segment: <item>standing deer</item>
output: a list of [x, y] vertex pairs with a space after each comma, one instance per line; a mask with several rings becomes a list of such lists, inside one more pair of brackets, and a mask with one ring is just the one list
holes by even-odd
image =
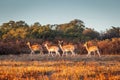
[[87, 56], [91, 56], [91, 52], [93, 52], [95, 56], [95, 52], [97, 52], [100, 58], [101, 56], [99, 50], [97, 46], [94, 46], [88, 47], [88, 44], [87, 41], [84, 45], [88, 53]]
[[74, 54], [75, 56], [74, 49], [75, 51], [75, 46], [71, 44], [64, 45], [60, 45], [64, 42], [62, 41], [57, 41], [59, 42], [59, 46], [62, 51], [63, 51], [63, 56], [66, 52], [66, 56], [68, 52], [71, 52], [73, 56]]
[[27, 42], [27, 45], [31, 51], [31, 54], [35, 54], [35, 51], [40, 51], [40, 54], [43, 54], [42, 50], [43, 52], [43, 50], [42, 46], [38, 44], [31, 45], [30, 42]]
[[55, 52], [57, 56], [58, 54], [60, 57], [59, 48], [60, 47], [54, 46], [48, 46], [48, 43], [45, 43], [44, 45], [48, 51], [48, 54], [53, 56], [53, 54], [51, 53]]

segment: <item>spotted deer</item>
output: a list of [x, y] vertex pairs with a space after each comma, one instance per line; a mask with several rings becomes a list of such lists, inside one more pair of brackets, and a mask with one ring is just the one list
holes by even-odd
[[58, 46], [50, 46], [52, 45], [48, 46], [48, 43], [45, 43], [44, 45], [48, 51], [48, 54], [53, 56], [53, 52], [55, 52], [57, 56], [58, 54], [60, 57], [59, 48]]
[[101, 56], [99, 50], [97, 46], [92, 46], [88, 47], [88, 43], [86, 42], [84, 45], [85, 49], [86, 47], [87, 53], [88, 51], [87, 57], [92, 55], [90, 54], [93, 52], [95, 54], [97, 52], [100, 58]]
[[75, 46], [72, 44], [70, 44], [62, 45], [63, 41], [58, 41], [59, 44], [58, 44], [61, 50], [63, 51], [63, 55], [67, 54], [65, 55], [67, 55], [68, 52], [71, 52], [73, 56], [74, 55], [75, 55], [74, 49], [75, 51]]
[[31, 51], [30, 55], [31, 54], [35, 54], [35, 51], [40, 51], [40, 54], [43, 54], [42, 50], [43, 52], [43, 50], [42, 46], [40, 44], [36, 44], [32, 45], [30, 44], [32, 43], [28, 42], [26, 43], [29, 48]]

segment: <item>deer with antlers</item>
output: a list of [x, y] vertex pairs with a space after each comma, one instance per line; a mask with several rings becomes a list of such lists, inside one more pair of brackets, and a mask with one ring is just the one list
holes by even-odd
[[101, 56], [99, 50], [97, 46], [92, 46], [88, 47], [88, 43], [86, 42], [84, 45], [85, 49], [86, 47], [87, 53], [88, 51], [87, 57], [92, 55], [90, 54], [93, 52], [95, 56], [96, 51], [98, 54], [100, 58]]
[[74, 54], [75, 56], [74, 49], [75, 51], [75, 46], [72, 44], [70, 44], [62, 45], [63, 41], [57, 41], [59, 42], [59, 46], [62, 51], [63, 51], [63, 56], [66, 52], [66, 56], [68, 52], [71, 52], [73, 56]]
[[35, 51], [40, 51], [40, 54], [43, 54], [43, 49], [41, 45], [39, 44], [37, 44], [31, 45], [30, 42], [27, 42], [27, 45], [31, 51], [31, 54], [35, 54]]
[[48, 43], [45, 43], [44, 45], [48, 51], [48, 54], [53, 56], [53, 54], [51, 53], [55, 52], [57, 56], [58, 54], [60, 57], [59, 48], [58, 46], [50, 46], [52, 45], [48, 46]]

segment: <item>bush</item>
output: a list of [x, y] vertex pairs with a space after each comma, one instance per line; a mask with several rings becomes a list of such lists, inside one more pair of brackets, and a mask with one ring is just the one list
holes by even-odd
[[120, 38], [112, 38], [112, 40], [108, 39], [101, 41], [98, 42], [98, 47], [99, 45], [100, 51], [104, 54], [119, 54], [120, 52]]
[[0, 42], [0, 53], [1, 55], [6, 54], [4, 55], [9, 54], [20, 54], [20, 49], [19, 45], [14, 42]]

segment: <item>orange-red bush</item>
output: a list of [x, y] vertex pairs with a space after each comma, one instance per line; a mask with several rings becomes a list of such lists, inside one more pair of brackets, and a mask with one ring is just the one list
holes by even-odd
[[99, 45], [100, 51], [104, 54], [119, 54], [120, 52], [120, 38], [114, 38], [110, 39], [112, 40], [108, 39], [101, 41], [98, 42], [98, 47]]

